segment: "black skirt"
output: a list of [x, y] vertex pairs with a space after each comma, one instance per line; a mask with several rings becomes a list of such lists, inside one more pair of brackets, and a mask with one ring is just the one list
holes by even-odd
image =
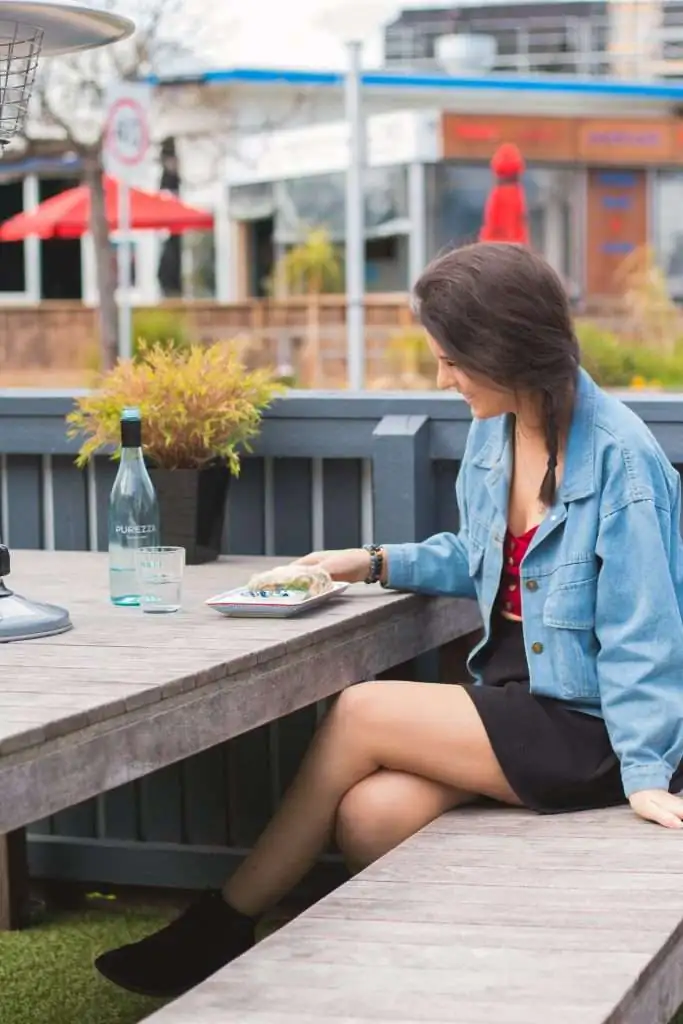
[[[524, 806], [541, 813], [555, 813], [611, 806], [625, 802], [618, 759], [611, 746], [603, 719], [569, 709], [564, 701], [535, 695], [530, 692], [528, 665], [523, 641], [522, 624], [496, 615], [492, 625], [492, 635], [486, 650], [482, 671], [483, 685], [470, 685], [466, 687], [477, 709], [505, 777]], [[671, 784], [671, 791], [677, 792], [683, 787], [683, 774], [680, 767]]]

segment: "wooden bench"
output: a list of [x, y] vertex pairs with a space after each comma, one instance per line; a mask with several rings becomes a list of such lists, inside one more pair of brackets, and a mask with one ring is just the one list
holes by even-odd
[[683, 999], [683, 863], [681, 834], [639, 822], [628, 808], [543, 817], [523, 811], [481, 806], [448, 813], [191, 992], [152, 1015], [148, 1024], [353, 1024], [440, 1022], [471, 1024], [669, 1024]]

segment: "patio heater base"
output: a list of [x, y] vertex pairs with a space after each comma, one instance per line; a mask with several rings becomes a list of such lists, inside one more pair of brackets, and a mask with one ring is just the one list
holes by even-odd
[[54, 636], [69, 631], [73, 626], [68, 611], [60, 607], [32, 601], [15, 594], [6, 587], [3, 577], [10, 573], [10, 558], [8, 549], [0, 545], [0, 643]]

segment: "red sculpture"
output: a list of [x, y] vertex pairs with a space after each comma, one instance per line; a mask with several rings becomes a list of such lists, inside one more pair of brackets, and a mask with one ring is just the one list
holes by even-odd
[[524, 160], [518, 147], [511, 143], [502, 143], [489, 163], [497, 181], [489, 194], [485, 207], [483, 224], [479, 236], [479, 241], [504, 242], [529, 245], [529, 235], [526, 205], [523, 187], [520, 180], [525, 168]]

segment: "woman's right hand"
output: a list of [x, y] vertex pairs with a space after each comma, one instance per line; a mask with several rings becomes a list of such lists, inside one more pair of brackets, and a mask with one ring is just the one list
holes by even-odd
[[300, 559], [295, 563], [312, 566], [316, 565], [326, 570], [334, 581], [354, 583], [362, 582], [369, 576], [371, 557], [369, 552], [362, 548], [346, 549], [314, 552]]

